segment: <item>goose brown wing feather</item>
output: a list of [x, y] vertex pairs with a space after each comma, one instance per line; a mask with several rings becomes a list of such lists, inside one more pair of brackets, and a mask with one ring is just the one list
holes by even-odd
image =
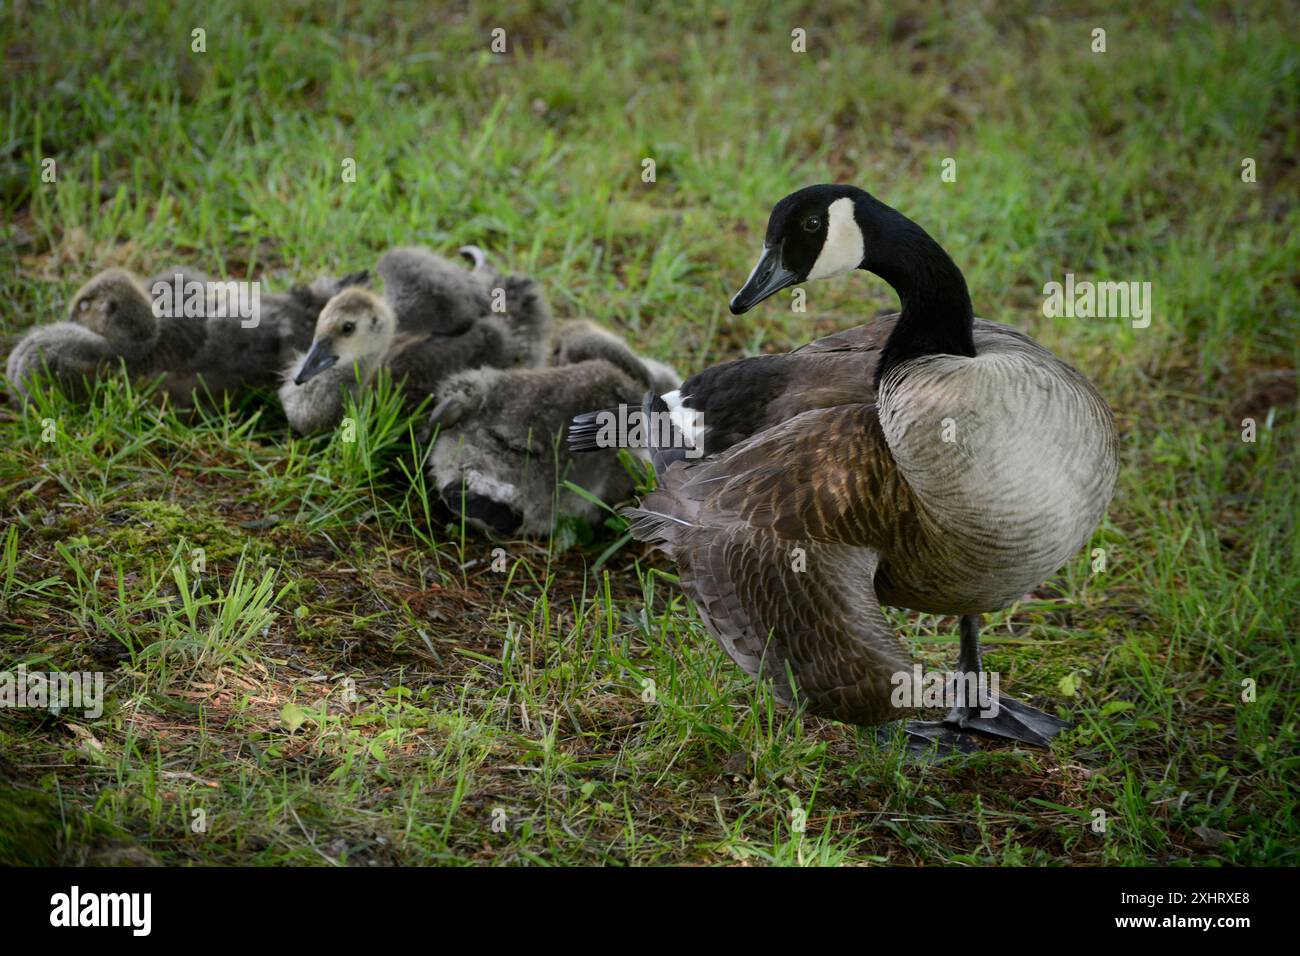
[[[898, 312], [879, 317], [867, 324], [839, 331], [793, 349], [791, 354], [843, 351], [856, 352], [877, 352], [881, 350], [893, 331], [898, 317]], [[874, 378], [874, 374], [869, 374], [867, 378]], [[874, 373], [874, 368], [870, 368], [869, 372]]]
[[658, 491], [629, 513], [635, 537], [656, 543], [677, 562], [684, 591], [695, 601], [712, 636], [747, 673], [772, 680], [778, 698], [788, 702], [793, 695], [786, 671], [813, 713], [857, 723], [876, 723], [889, 718], [890, 677], [910, 666], [905, 649], [883, 617], [872, 582], [884, 550], [901, 545], [912, 531], [911, 499], [905, 485], [895, 472], [872, 405], [854, 405], [806, 412], [739, 445], [714, 460], [677, 462], [668, 470]]
[[878, 723], [889, 717], [888, 694], [891, 676], [910, 667], [906, 650], [883, 616], [871, 585], [878, 557], [874, 550], [813, 542], [793, 542], [764, 530], [737, 524], [700, 533], [680, 567], [683, 585], [696, 602], [708, 629], [725, 651], [752, 677], [771, 679], [777, 699], [789, 704], [797, 692], [815, 714], [856, 723]]
[[807, 351], [758, 356], [711, 367], [688, 380], [680, 389], [684, 404], [699, 415], [705, 430], [706, 454], [714, 455], [760, 432], [810, 409], [874, 401], [874, 353], [859, 351]]
[[789, 704], [797, 692], [812, 713], [854, 723], [871, 724], [888, 720], [891, 677], [911, 666], [905, 648], [884, 618], [871, 583], [880, 557], [874, 549], [785, 537], [770, 529], [752, 526], [736, 516], [709, 515], [715, 524], [680, 524], [648, 513], [656, 505], [648, 501], [642, 514], [634, 516], [638, 537], [658, 541], [676, 557], [682, 587], [695, 603], [706, 626], [719, 645], [751, 677], [770, 679], [777, 699]]
[[[713, 459], [674, 465], [664, 477], [663, 488], [676, 498], [692, 504], [692, 514], [682, 516], [708, 525], [720, 519], [741, 520], [754, 527], [769, 529], [784, 537], [812, 539], [889, 551], [902, 546], [915, 532], [915, 509], [909, 488], [893, 462], [873, 404], [856, 404], [809, 410], [762, 432]], [[647, 499], [648, 507], [660, 492]]]

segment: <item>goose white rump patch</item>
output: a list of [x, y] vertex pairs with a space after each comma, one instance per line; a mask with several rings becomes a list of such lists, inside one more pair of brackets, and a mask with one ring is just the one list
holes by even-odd
[[855, 218], [853, 200], [847, 196], [833, 201], [828, 208], [828, 219], [827, 234], [822, 249], [807, 278], [811, 280], [843, 274], [859, 267], [864, 257], [865, 247], [864, 238]]
[[703, 413], [686, 405], [681, 397], [680, 390], [674, 390], [661, 396], [669, 410], [670, 420], [680, 431], [684, 439], [685, 447], [702, 450], [704, 446], [704, 430]]

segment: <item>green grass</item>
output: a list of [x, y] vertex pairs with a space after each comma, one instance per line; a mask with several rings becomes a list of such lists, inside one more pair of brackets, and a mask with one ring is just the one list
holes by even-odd
[[[86, 404], [50, 392], [24, 413], [0, 412], [0, 668], [104, 670], [110, 693], [103, 717], [0, 709], [0, 862], [1000, 864], [1297, 863], [1297, 643], [1300, 597], [1295, 388], [1298, 344], [1297, 53], [1285, 5], [1156, 3], [1100, 18], [1070, 4], [785, 4], [687, 4], [637, 13], [520, 2], [435, 14], [426, 3], [212, 3], [175, 15], [168, 4], [4, 6], [4, 128], [0, 137], [0, 336], [59, 317], [76, 285], [109, 264], [149, 272], [179, 262], [281, 288], [297, 278], [367, 267], [392, 243], [481, 244], [510, 267], [542, 277], [558, 316], [594, 316], [684, 371], [764, 349], [785, 349], [893, 305], [884, 284], [863, 275], [808, 287], [807, 315], [771, 304], [737, 321], [724, 306], [752, 265], [770, 204], [808, 181], [855, 181], [924, 224], [964, 268], [979, 314], [1021, 327], [1092, 377], [1117, 412], [1124, 452], [1119, 490], [1094, 546], [1106, 549], [1104, 573], [1082, 552], [1033, 598], [988, 619], [989, 661], [1010, 691], [1068, 705], [1078, 724], [1048, 754], [998, 750], [935, 766], [906, 764], [868, 732], [780, 708], [712, 645], [663, 562], [617, 539], [493, 543], [437, 516], [413, 465], [414, 431], [383, 393], [355, 408], [360, 440], [296, 439], [269, 403], [183, 420], [120, 380], [101, 384]], [[1044, 318], [1041, 286], [1066, 274], [1155, 285], [1154, 323]], [[894, 617], [927, 663], [955, 659], [956, 621], [899, 613]], [[508, 31], [508, 55], [487, 50], [496, 26]], [[1092, 27], [1107, 28], [1108, 53], [1090, 52]], [[792, 28], [807, 29], [808, 53], [790, 52]], [[206, 29], [207, 53], [190, 52], [192, 28]], [[1258, 441], [1241, 441], [1242, 418], [1257, 419]], [[1258, 182], [1241, 182], [1242, 158], [1256, 160]], [[56, 160], [57, 183], [41, 182], [43, 158]], [[641, 182], [644, 157], [656, 159], [656, 182]], [[956, 183], [939, 178], [946, 157], [957, 160]], [[340, 181], [345, 158], [357, 161], [356, 183]]]

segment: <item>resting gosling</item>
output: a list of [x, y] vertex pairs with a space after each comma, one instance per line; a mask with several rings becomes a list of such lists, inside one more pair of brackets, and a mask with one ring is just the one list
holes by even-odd
[[615, 456], [571, 456], [561, 439], [570, 418], [580, 409], [636, 401], [647, 388], [666, 389], [677, 386], [680, 377], [665, 365], [639, 357], [616, 336], [585, 320], [561, 324], [555, 348], [556, 365], [540, 369], [482, 369], [456, 374], [438, 390], [439, 402], [429, 418], [429, 429], [439, 428], [426, 469], [447, 508], [480, 530], [495, 535], [542, 536], [551, 531], [560, 515], [595, 523], [602, 510], [586, 498], [562, 486], [566, 480], [609, 503], [626, 499], [634, 490], [632, 479]]
[[[293, 329], [281, 300], [271, 296], [249, 326], [240, 316], [186, 317], [182, 315], [155, 316], [149, 291], [156, 281], [171, 282], [179, 271], [184, 281], [208, 281], [206, 276], [181, 270], [165, 272], [145, 286], [123, 269], [109, 269], [95, 276], [74, 295], [69, 310], [69, 321], [36, 327], [13, 350], [7, 364], [6, 373], [14, 388], [13, 400], [20, 404], [28, 398], [27, 386], [32, 376], [47, 367], [63, 385], [79, 395], [83, 383], [123, 363], [129, 375], [147, 380], [161, 375], [161, 389], [178, 407], [191, 407], [197, 396], [210, 395], [215, 399], [250, 388], [273, 388], [292, 342]], [[297, 310], [311, 309], [301, 294], [293, 302]]]
[[345, 393], [358, 398], [362, 390], [370, 386], [381, 368], [387, 368], [401, 387], [408, 406], [415, 406], [456, 371], [499, 363], [517, 364], [525, 347], [516, 343], [501, 318], [485, 314], [457, 334], [423, 334], [398, 331], [399, 324], [391, 304], [370, 290], [350, 287], [330, 300], [318, 319], [310, 351], [296, 356], [285, 369], [279, 395], [290, 425], [302, 435], [331, 428], [341, 420]]
[[407, 247], [390, 250], [380, 260], [376, 269], [385, 282], [385, 296], [392, 307], [402, 331], [448, 335], [462, 334], [485, 316], [497, 316], [504, 320], [517, 342], [528, 343], [528, 353], [519, 358], [493, 364], [503, 367], [519, 364], [531, 366], [543, 364], [552, 324], [551, 312], [538, 283], [528, 277], [515, 275], [504, 277], [489, 264], [486, 254], [476, 246], [465, 246], [459, 251], [473, 266], [469, 271], [422, 247]]

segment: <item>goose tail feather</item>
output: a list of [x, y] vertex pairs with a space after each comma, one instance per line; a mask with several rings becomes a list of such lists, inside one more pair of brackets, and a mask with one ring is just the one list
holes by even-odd
[[[688, 458], [690, 449], [687, 438], [679, 426], [672, 420], [669, 407], [662, 397], [652, 392], [646, 393], [640, 408], [641, 421], [633, 423], [636, 408], [623, 405], [585, 413], [572, 418], [567, 438], [570, 451], [574, 453], [587, 453], [611, 447], [625, 447], [651, 463], [657, 475], [663, 476], [673, 464]], [[601, 443], [601, 432], [611, 420], [628, 427], [629, 435], [615, 434], [616, 444]], [[634, 427], [642, 436], [641, 441], [626, 441]]]
[[579, 414], [571, 420], [567, 436], [568, 447], [571, 453], [577, 454], [594, 452], [602, 449], [598, 442], [601, 420], [604, 415], [618, 413], [618, 406]]

